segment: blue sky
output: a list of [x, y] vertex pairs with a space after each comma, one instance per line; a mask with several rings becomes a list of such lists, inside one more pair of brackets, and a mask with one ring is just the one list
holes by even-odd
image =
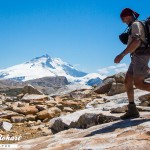
[[99, 72], [107, 74], [109, 69], [118, 71], [126, 68], [130, 61], [129, 55], [122, 60], [121, 64], [116, 66], [113, 61], [115, 56], [121, 52], [126, 47], [118, 40], [118, 35], [125, 30], [126, 25], [121, 22], [120, 17], [120, 13], [122, 9], [128, 7], [140, 13], [139, 19], [144, 19], [150, 15], [150, 11], [149, 7], [150, 3], [148, 0], [0, 0], [0, 53], [1, 51], [0, 60], [0, 70], [14, 65], [19, 64], [41, 55], [48, 54], [52, 57], [57, 57], [77, 67], [76, 68], [86, 72]]

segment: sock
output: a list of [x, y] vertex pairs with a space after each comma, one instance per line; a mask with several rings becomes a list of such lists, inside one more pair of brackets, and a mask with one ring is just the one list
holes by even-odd
[[133, 102], [129, 102], [129, 104], [136, 104]]

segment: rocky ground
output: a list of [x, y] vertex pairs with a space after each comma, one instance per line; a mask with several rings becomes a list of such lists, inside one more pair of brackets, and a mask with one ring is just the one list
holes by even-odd
[[124, 74], [117, 74], [117, 75], [106, 78], [103, 83], [97, 87], [92, 89], [85, 89], [72, 91], [66, 94], [56, 95], [45, 95], [33, 87], [31, 86], [25, 86], [20, 94], [15, 97], [10, 97], [5, 94], [0, 94], [0, 144], [18, 143], [18, 150], [34, 149], [39, 150], [43, 149], [54, 150], [101, 150], [107, 149], [110, 150], [126, 150], [131, 149], [144, 150], [148, 150], [150, 145], [150, 96], [149, 92], [139, 90], [135, 88], [135, 100], [138, 110], [140, 111], [141, 117], [136, 119], [120, 120], [119, 116], [126, 112], [128, 102], [124, 87]]
[[[56, 117], [61, 116], [72, 113], [78, 110], [84, 109], [89, 102], [94, 98], [94, 95], [90, 94], [91, 90], [85, 90], [70, 92], [69, 94], [65, 94], [61, 96], [53, 96], [53, 97], [46, 95], [43, 94], [32, 86], [25, 86], [22, 91], [22, 94], [17, 95], [16, 97], [12, 97], [8, 96], [5, 94], [1, 94], [0, 97], [0, 136], [7, 137], [8, 134], [11, 138], [12, 137], [22, 136], [19, 141], [24, 141], [25, 140], [43, 136], [52, 135], [52, 130], [48, 129], [50, 125], [49, 120]], [[0, 140], [0, 144], [4, 144], [13, 143], [19, 142], [16, 140]], [[81, 99], [82, 96], [82, 101]]]

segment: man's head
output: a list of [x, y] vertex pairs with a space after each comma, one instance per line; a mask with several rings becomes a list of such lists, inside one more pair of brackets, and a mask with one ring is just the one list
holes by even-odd
[[121, 18], [123, 22], [129, 25], [129, 24], [139, 17], [139, 14], [129, 8], [124, 8], [126, 9], [123, 9], [120, 15]]

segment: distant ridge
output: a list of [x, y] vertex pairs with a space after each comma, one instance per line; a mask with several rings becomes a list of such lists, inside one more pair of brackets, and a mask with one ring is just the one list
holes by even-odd
[[66, 62], [63, 61], [59, 58], [52, 58], [47, 54], [42, 56], [34, 58], [31, 60], [24, 63], [13, 66], [2, 70], [0, 70], [0, 79], [14, 79], [20, 81], [25, 81], [32, 80], [44, 77], [51, 77], [62, 76], [66, 77], [69, 83], [72, 84], [78, 83], [83, 84], [91, 85], [98, 84], [101, 82], [100, 75], [96, 73], [91, 73], [89, 74], [85, 72], [80, 71], [71, 65]]

